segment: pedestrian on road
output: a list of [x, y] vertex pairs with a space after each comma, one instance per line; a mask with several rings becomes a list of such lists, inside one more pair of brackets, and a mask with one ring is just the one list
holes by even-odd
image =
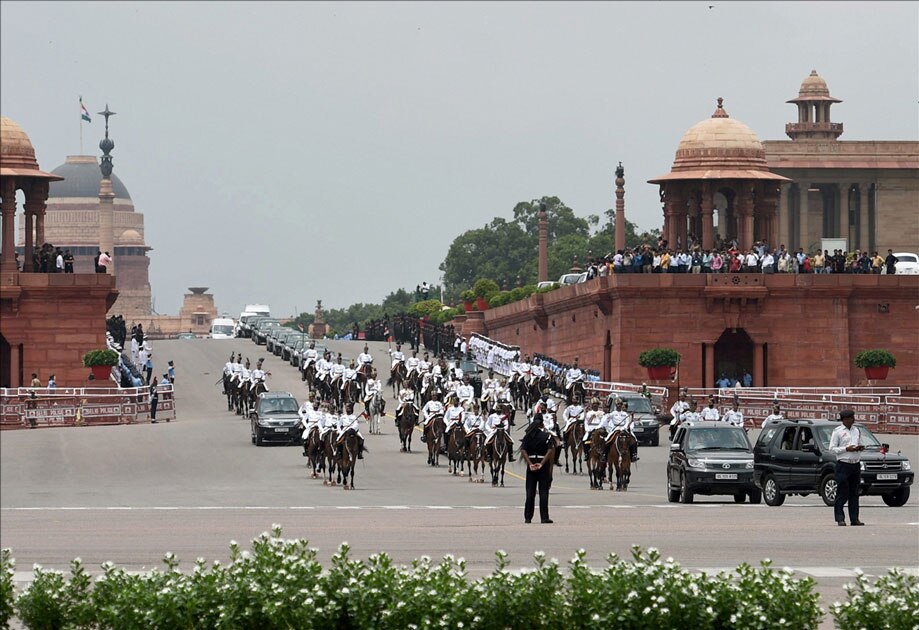
[[152, 352], [147, 352], [144, 368], [146, 372], [146, 384], [150, 384], [154, 368], [152, 360]]
[[149, 399], [150, 405], [150, 411], [151, 423], [157, 423], [156, 416], [158, 401], [158, 379], [154, 376], [149, 388], [150, 395]]
[[846, 526], [843, 507], [848, 502], [848, 511], [851, 525], [856, 526], [865, 525], [859, 519], [860, 456], [861, 451], [865, 449], [864, 445], [860, 444], [860, 432], [858, 428], [853, 426], [855, 418], [854, 411], [850, 410], [842, 410], [840, 414], [840, 419], [843, 424], [835, 429], [831, 436], [829, 449], [837, 455], [835, 474], [837, 486], [836, 497], [834, 507], [834, 515], [838, 526]]
[[173, 360], [168, 360], [168, 367], [167, 372], [170, 383], [173, 385], [175, 384], [175, 368]]
[[553, 466], [555, 451], [554, 441], [551, 434], [544, 428], [542, 413], [536, 413], [527, 429], [525, 436], [521, 441], [521, 455], [527, 466], [526, 479], [526, 496], [524, 510], [525, 523], [530, 523], [533, 517], [537, 490], [539, 494], [540, 516], [541, 523], [554, 523], [549, 517], [548, 503], [553, 471]]

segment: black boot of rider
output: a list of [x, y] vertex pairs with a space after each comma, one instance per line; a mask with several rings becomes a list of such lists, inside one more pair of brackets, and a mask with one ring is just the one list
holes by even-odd
[[639, 461], [638, 451], [638, 447], [637, 443], [630, 445], [630, 455], [631, 461], [635, 462]]
[[365, 450], [364, 445], [364, 441], [360, 439], [359, 446], [358, 459], [363, 459], [363, 455]]

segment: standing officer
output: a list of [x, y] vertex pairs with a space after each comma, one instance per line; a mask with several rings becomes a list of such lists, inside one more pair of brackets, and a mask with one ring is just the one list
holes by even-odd
[[526, 482], [526, 495], [524, 511], [525, 522], [530, 523], [534, 514], [535, 498], [538, 488], [540, 505], [540, 517], [541, 523], [554, 523], [549, 517], [548, 505], [549, 491], [551, 486], [555, 455], [555, 445], [551, 434], [544, 429], [542, 413], [536, 413], [532, 420], [521, 443], [521, 454], [527, 465]]
[[860, 454], [865, 448], [860, 442], [860, 432], [858, 428], [853, 426], [855, 418], [854, 411], [850, 410], [844, 410], [839, 413], [842, 425], [836, 428], [831, 435], [829, 449], [837, 455], [835, 477], [837, 484], [837, 491], [834, 509], [835, 520], [838, 526], [845, 526], [843, 507], [848, 501], [848, 509], [851, 525], [856, 526], [865, 525], [859, 519], [860, 458]]

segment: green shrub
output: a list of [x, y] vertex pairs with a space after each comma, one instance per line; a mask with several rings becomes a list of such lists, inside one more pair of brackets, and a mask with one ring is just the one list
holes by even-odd
[[98, 349], [87, 352], [83, 357], [83, 364], [85, 367], [102, 366], [112, 366], [117, 365], [119, 361], [119, 357], [118, 353], [110, 349]]
[[14, 584], [13, 580], [15, 568], [15, 561], [12, 557], [10, 548], [4, 548], [0, 553], [0, 629], [5, 629], [9, 628], [9, 623], [14, 611]]
[[660, 367], [664, 366], [675, 367], [679, 362], [681, 355], [676, 351], [670, 348], [660, 347], [641, 352], [639, 356], [639, 364], [644, 367]]
[[472, 302], [476, 297], [475, 291], [469, 290], [465, 290], [461, 292], [460, 297], [464, 302]]
[[860, 368], [881, 367], [896, 367], [896, 359], [889, 351], [881, 349], [875, 349], [859, 352], [855, 357], [854, 362], [856, 366]]
[[496, 307], [501, 306], [510, 302], [511, 301], [510, 297], [511, 293], [507, 291], [501, 291], [491, 295], [487, 300], [490, 307]]
[[911, 630], [919, 626], [919, 579], [905, 573], [900, 569], [891, 569], [886, 576], [882, 576], [872, 585], [869, 580], [863, 573], [859, 572], [856, 578], [856, 584], [845, 585], [849, 600], [843, 603], [836, 602], [829, 608], [839, 630], [859, 630], [863, 628], [897, 630]]
[[408, 314], [418, 317], [430, 316], [443, 310], [444, 305], [438, 300], [434, 299], [413, 303], [407, 311]]
[[509, 297], [508, 302], [515, 302], [524, 299], [529, 295], [526, 291], [524, 287], [518, 287], [513, 289], [509, 293]]
[[535, 293], [546, 293], [557, 289], [561, 287], [561, 283], [552, 283], [552, 285], [546, 286], [535, 290]]
[[499, 285], [493, 280], [483, 278], [476, 281], [473, 290], [475, 297], [481, 297], [487, 300], [491, 295], [499, 291], [500, 289]]

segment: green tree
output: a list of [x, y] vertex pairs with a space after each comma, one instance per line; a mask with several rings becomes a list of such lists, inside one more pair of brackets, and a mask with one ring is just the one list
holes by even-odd
[[451, 300], [455, 300], [459, 292], [472, 286], [478, 278], [490, 278], [501, 284], [505, 282], [512, 286], [519, 274], [524, 283], [535, 279], [536, 261], [536, 244], [517, 223], [500, 218], [496, 218], [483, 228], [466, 231], [453, 241], [443, 262], [439, 268], [444, 274], [444, 283]]
[[[660, 234], [660, 230], [656, 228], [649, 231], [640, 232], [637, 225], [626, 219], [626, 237], [625, 239], [626, 247], [636, 247], [644, 244], [655, 245]], [[613, 243], [615, 243], [615, 209], [609, 209], [604, 212], [607, 221], [599, 230], [598, 234], [607, 234], [613, 238]]]
[[535, 199], [529, 202], [520, 202], [513, 208], [514, 221], [520, 225], [528, 235], [535, 239], [538, 246], [539, 213], [541, 202], [546, 204], [548, 239], [550, 243], [557, 238], [573, 234], [588, 236], [591, 228], [591, 224], [596, 225], [600, 219], [594, 215], [585, 219], [575, 215], [573, 210], [564, 204], [557, 196], [545, 196], [540, 199]]

